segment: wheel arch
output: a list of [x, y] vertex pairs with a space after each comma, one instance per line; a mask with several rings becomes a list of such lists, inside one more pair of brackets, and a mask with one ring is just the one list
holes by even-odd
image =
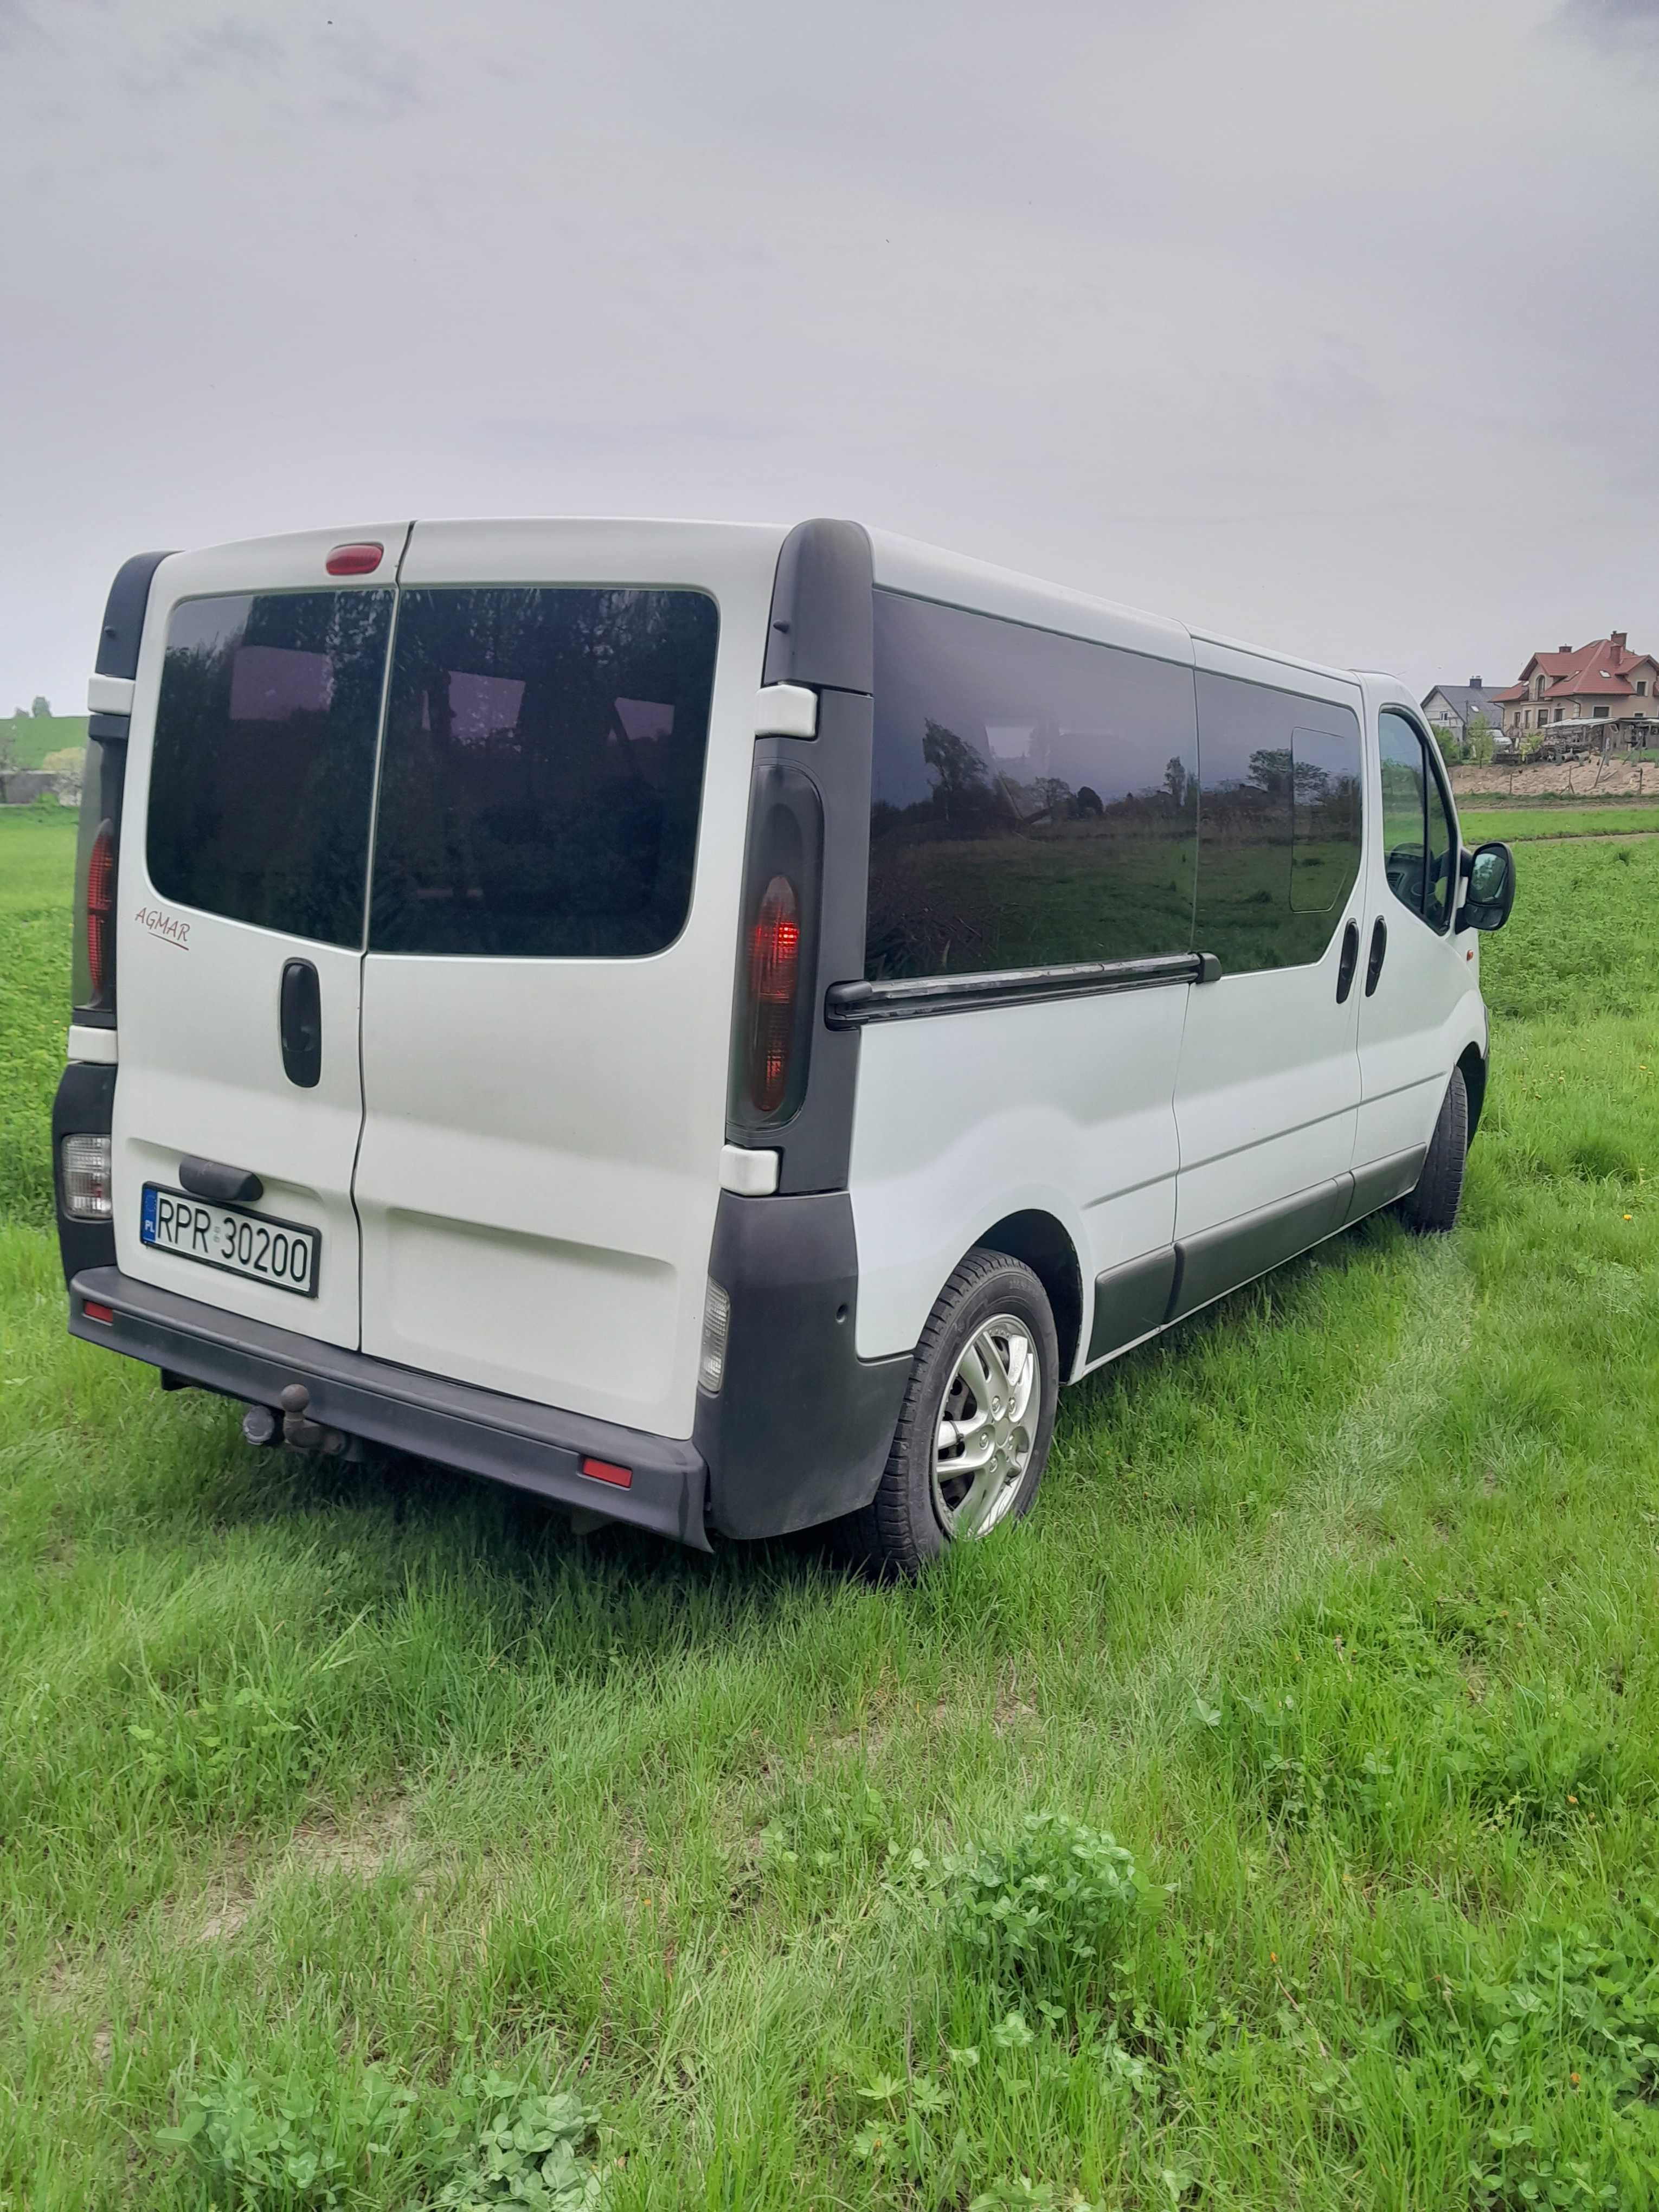
[[1080, 1342], [1083, 1316], [1082, 1274], [1073, 1239], [1057, 1216], [1038, 1208], [1026, 1208], [1005, 1216], [974, 1240], [975, 1247], [1002, 1253], [1027, 1265], [1041, 1281], [1053, 1312], [1060, 1350], [1060, 1376], [1062, 1382], [1073, 1374]]
[[1471, 1042], [1462, 1054], [1456, 1064], [1464, 1079], [1468, 1104], [1468, 1140], [1472, 1145], [1480, 1124], [1487, 1084], [1487, 1061], [1477, 1044]]

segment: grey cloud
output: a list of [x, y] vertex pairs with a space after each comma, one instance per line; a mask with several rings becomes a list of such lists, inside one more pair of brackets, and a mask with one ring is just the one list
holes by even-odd
[[1659, 45], [1659, 0], [1566, 0], [1558, 19], [1562, 27], [1583, 33], [1604, 42]]
[[388, 123], [399, 119], [422, 105], [422, 70], [415, 55], [405, 47], [396, 46], [367, 26], [345, 26], [337, 16], [318, 34], [313, 48], [327, 64], [331, 88], [324, 102], [328, 113], [348, 119]]
[[[1659, 463], [1645, 366], [1659, 347], [1659, 294], [1631, 279], [1632, 241], [1659, 234], [1644, 46], [1659, 1], [1393, 0], [1387, 9], [1331, 8], [1328, 0], [1190, 0], [1152, 10], [1133, 0], [839, 0], [834, 9], [779, 10], [775, 0], [635, 0], [626, 9], [525, 0], [321, 0], [301, 12], [236, 0], [0, 0], [9, 104], [0, 144], [0, 285], [15, 344], [0, 369], [0, 699], [78, 690], [109, 574], [133, 550], [422, 513], [848, 514], [1222, 629], [1421, 678], [1516, 667], [1538, 640], [1595, 633], [1650, 568], [1639, 495]], [[1571, 527], [1540, 523], [1538, 484], [1564, 489]]]
[[481, 441], [507, 453], [547, 457], [604, 453], [687, 446], [751, 446], [784, 434], [781, 426], [719, 415], [684, 415], [658, 418], [627, 420], [562, 419], [548, 416], [498, 417], [481, 419], [473, 428]]

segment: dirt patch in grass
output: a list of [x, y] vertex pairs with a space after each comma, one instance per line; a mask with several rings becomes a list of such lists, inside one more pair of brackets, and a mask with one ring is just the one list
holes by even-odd
[[365, 1883], [418, 1857], [409, 1800], [399, 1796], [340, 1825], [327, 1816], [304, 1823], [294, 1833], [288, 1844], [260, 1869], [244, 1858], [220, 1886], [219, 1900], [195, 1931], [194, 1941], [204, 1945], [228, 1942], [240, 1933], [276, 1881], [296, 1872], [317, 1880], [341, 1875]]

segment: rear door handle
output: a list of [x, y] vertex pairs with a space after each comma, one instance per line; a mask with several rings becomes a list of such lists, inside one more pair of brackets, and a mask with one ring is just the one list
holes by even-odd
[[1335, 994], [1338, 1005], [1345, 1003], [1351, 991], [1358, 960], [1360, 934], [1358, 921], [1350, 918], [1346, 926], [1340, 959]]
[[1385, 921], [1379, 915], [1374, 924], [1367, 965], [1364, 994], [1367, 998], [1375, 993], [1383, 965], [1388, 941], [1388, 932]]
[[298, 1087], [315, 1087], [320, 1080], [322, 1054], [320, 989], [318, 971], [311, 961], [291, 958], [283, 968], [280, 996], [280, 1035], [284, 1070], [288, 1079]]

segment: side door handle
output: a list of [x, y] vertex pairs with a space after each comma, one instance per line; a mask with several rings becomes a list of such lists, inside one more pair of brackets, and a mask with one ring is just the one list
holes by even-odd
[[1365, 977], [1364, 995], [1369, 998], [1376, 991], [1385, 958], [1388, 939], [1388, 932], [1385, 921], [1379, 915], [1374, 924]]
[[298, 1087], [315, 1087], [320, 1080], [322, 1054], [320, 986], [317, 969], [310, 961], [290, 958], [283, 969], [280, 994], [280, 1036], [284, 1071], [289, 1079]]
[[1338, 1005], [1344, 1004], [1351, 992], [1358, 961], [1360, 934], [1358, 921], [1350, 918], [1346, 926], [1340, 959], [1335, 994]]

